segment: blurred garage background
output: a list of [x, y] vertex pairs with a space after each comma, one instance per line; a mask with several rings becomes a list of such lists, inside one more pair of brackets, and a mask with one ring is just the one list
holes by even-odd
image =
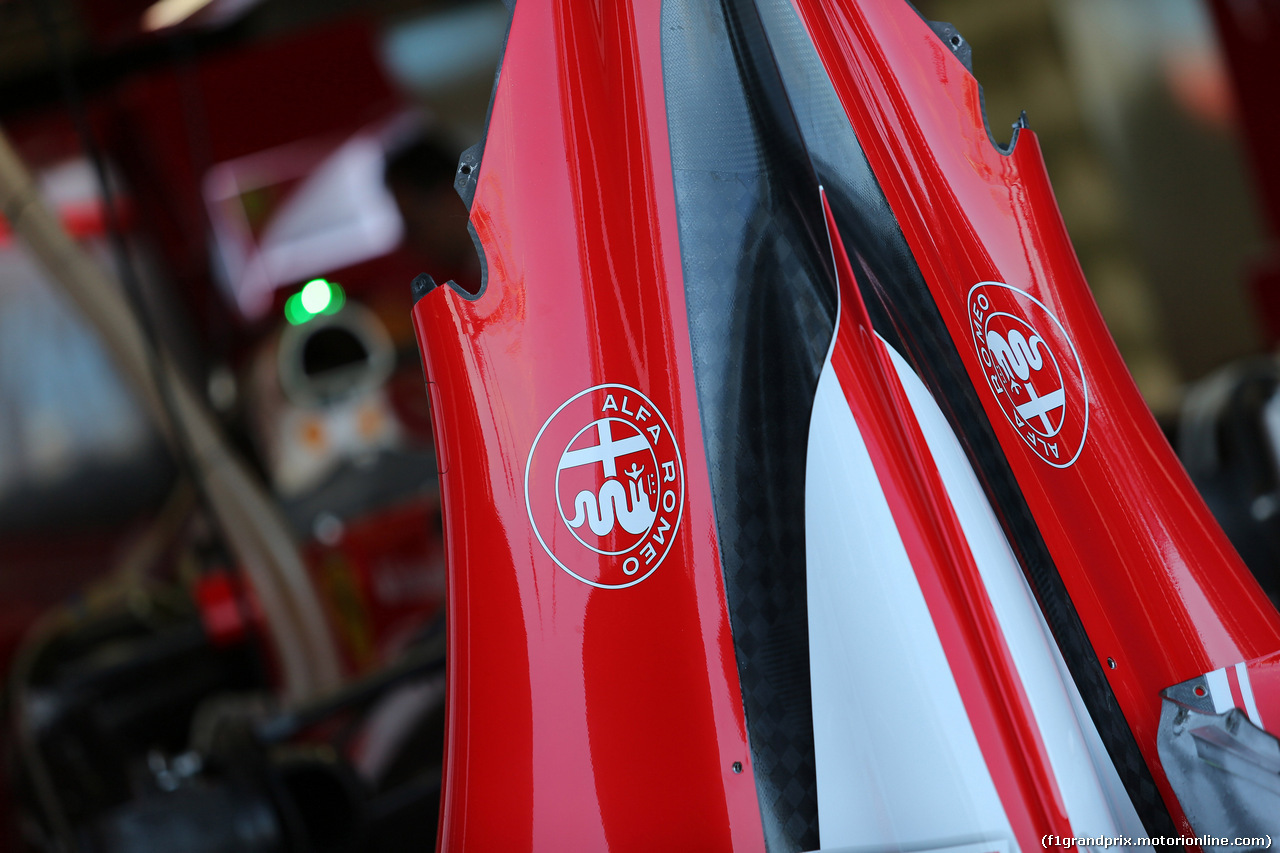
[[[112, 347], [12, 221], [0, 218], [0, 672], [6, 673], [6, 780], [0, 793], [0, 850], [79, 843], [103, 850], [271, 850], [281, 834], [308, 838], [309, 850], [424, 849], [433, 838], [440, 757], [442, 548], [427, 402], [409, 320], [409, 281], [420, 272], [473, 284], [479, 268], [452, 180], [459, 153], [480, 139], [508, 13], [500, 0], [0, 0], [0, 125], [55, 218], [141, 320], [135, 331], [172, 358], [143, 360], [157, 399], [143, 399]], [[1095, 296], [1139, 387], [1243, 555], [1261, 577], [1280, 564], [1280, 407], [1273, 349], [1280, 332], [1280, 137], [1279, 4], [1273, 0], [917, 0], [924, 17], [953, 22], [969, 42], [992, 128], [1010, 127], [1023, 109], [1040, 140], [1062, 211]], [[225, 489], [260, 488], [272, 505], [261, 525], [294, 541], [334, 637], [332, 671], [312, 671], [287, 712], [262, 697], [262, 684], [289, 679], [289, 651], [256, 642], [275, 605], [249, 596], [206, 470], [171, 453], [151, 411], [172, 414], [186, 382], [244, 475]], [[295, 826], [276, 827], [265, 803], [289, 802]]]

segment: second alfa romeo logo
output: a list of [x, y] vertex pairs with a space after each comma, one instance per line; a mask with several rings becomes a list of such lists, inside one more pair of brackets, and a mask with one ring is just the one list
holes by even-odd
[[1045, 305], [1024, 291], [1000, 282], [982, 282], [971, 288], [968, 297], [968, 317], [971, 335], [990, 390], [1010, 423], [1030, 449], [1049, 465], [1063, 469], [1074, 464], [1083, 449], [1089, 421], [1089, 394], [1079, 357], [1063, 325]]
[[685, 485], [681, 454], [666, 418], [649, 398], [632, 387], [616, 384], [603, 384], [584, 390], [561, 405], [544, 424], [535, 439], [526, 468], [525, 495], [530, 521], [541, 545], [560, 568], [584, 583], [603, 588], [625, 588], [641, 582], [655, 572], [670, 550], [682, 516]]

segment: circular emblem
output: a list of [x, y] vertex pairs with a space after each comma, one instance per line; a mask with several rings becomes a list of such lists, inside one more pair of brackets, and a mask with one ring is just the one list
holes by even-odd
[[1087, 433], [1089, 409], [1088, 390], [1078, 354], [1063, 325], [1043, 303], [1021, 290], [1000, 282], [982, 282], [971, 288], [968, 297], [969, 320], [974, 343], [989, 388], [1010, 423], [1026, 443], [1043, 460], [1054, 467], [1065, 468], [1073, 464], [1081, 453]]
[[636, 389], [620, 384], [601, 384], [576, 394], [554, 411], [536, 435], [525, 470], [525, 498], [531, 525], [542, 547], [557, 565], [576, 579], [596, 587], [617, 589], [632, 586], [651, 576], [669, 553], [683, 513], [685, 480], [681, 455], [667, 420], [650, 399]]

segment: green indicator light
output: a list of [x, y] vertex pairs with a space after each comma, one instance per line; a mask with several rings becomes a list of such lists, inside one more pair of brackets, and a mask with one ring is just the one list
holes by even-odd
[[292, 295], [287, 299], [284, 308], [285, 317], [291, 325], [301, 325], [319, 314], [331, 315], [340, 311], [346, 301], [345, 292], [341, 286], [323, 279], [312, 279], [299, 292]]
[[286, 319], [291, 325], [299, 325], [308, 321], [314, 316], [312, 312], [307, 311], [304, 306], [301, 294], [295, 293], [287, 299], [284, 307], [284, 311]]
[[328, 283], [329, 291], [329, 300], [327, 305], [319, 312], [328, 315], [336, 314], [342, 308], [345, 303], [345, 293], [342, 287], [335, 283]]
[[332, 301], [332, 289], [330, 283], [323, 279], [314, 279], [306, 284], [300, 293], [300, 304], [307, 312], [313, 315], [324, 311]]

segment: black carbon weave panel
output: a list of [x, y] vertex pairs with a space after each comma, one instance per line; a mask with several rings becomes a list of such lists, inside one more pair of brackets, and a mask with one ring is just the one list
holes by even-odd
[[825, 190], [876, 332], [900, 352], [927, 386], [959, 438], [1019, 560], [1101, 738], [1148, 833], [1174, 836], [1177, 832], [1071, 600], [914, 257], [857, 140], [817, 54], [789, 0], [760, 0], [760, 12], [814, 167]]
[[665, 0], [662, 13], [664, 80], [692, 352], [733, 636], [767, 848], [774, 853], [815, 849], [819, 841], [809, 656], [804, 519], [805, 470], [810, 416], [818, 379], [834, 330], [837, 300], [830, 250], [816, 180], [752, 2]]

